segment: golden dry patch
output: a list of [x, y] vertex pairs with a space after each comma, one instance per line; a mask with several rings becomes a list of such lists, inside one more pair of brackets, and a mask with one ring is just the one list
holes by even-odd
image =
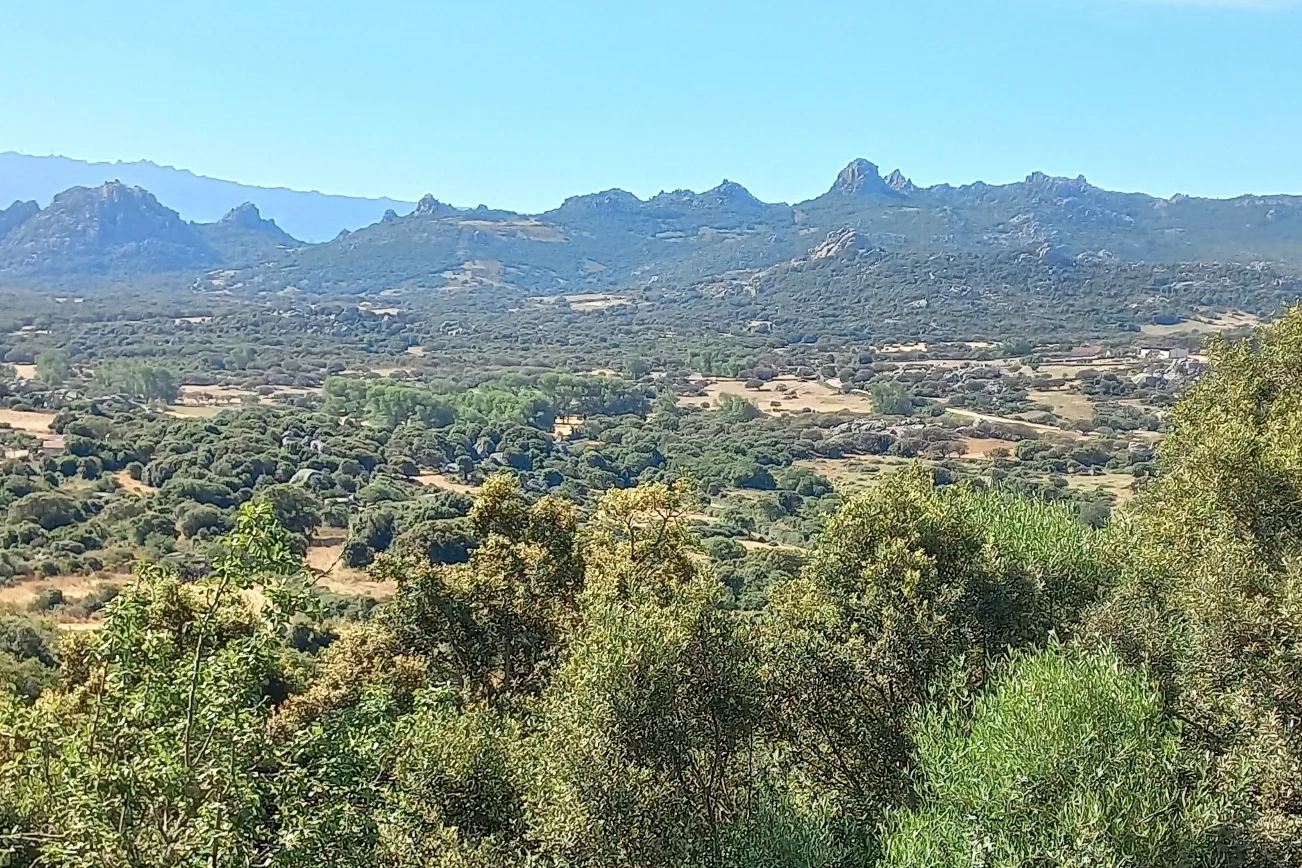
[[582, 424], [583, 420], [581, 416], [563, 416], [557, 418], [553, 425], [551, 433], [557, 437], [568, 437], [572, 434], [576, 427]]
[[572, 309], [582, 311], [599, 310], [623, 305], [632, 304], [631, 299], [622, 296], [602, 294], [578, 294], [565, 296]]
[[440, 474], [428, 473], [411, 477], [414, 482], [426, 487], [433, 487], [468, 495], [477, 493], [478, 487], [450, 479]]
[[255, 392], [238, 386], [222, 385], [184, 385], [179, 388], [178, 404], [195, 405], [224, 404], [238, 404], [247, 396], [255, 396]]
[[136, 494], [146, 495], [152, 493], [157, 490], [139, 480], [132, 478], [129, 472], [125, 470], [119, 470], [112, 474], [113, 478], [120, 484], [123, 489]]
[[89, 594], [99, 585], [105, 583], [106, 579], [101, 575], [89, 576], [79, 575], [39, 578], [19, 578], [12, 584], [0, 587], [0, 604], [25, 609], [45, 590], [60, 590], [67, 601], [72, 602]]
[[309, 547], [305, 557], [305, 564], [315, 577], [317, 585], [335, 593], [358, 596], [368, 596], [378, 598], [392, 596], [396, 591], [396, 583], [387, 581], [374, 581], [363, 571], [346, 566], [342, 559], [345, 538], [341, 536], [331, 536], [315, 539]]
[[989, 458], [992, 451], [1000, 449], [1011, 452], [1016, 444], [1009, 441], [992, 438], [982, 438], [964, 437], [959, 440], [965, 445], [966, 450], [961, 458], [972, 460], [985, 460]]
[[446, 270], [440, 274], [447, 282], [448, 287], [452, 289], [464, 289], [479, 286], [500, 286], [505, 285], [502, 281], [502, 263], [497, 260], [467, 260], [459, 268]]
[[1171, 325], [1160, 325], [1152, 323], [1141, 326], [1141, 332], [1147, 336], [1161, 337], [1179, 334], [1208, 334], [1230, 329], [1254, 327], [1261, 325], [1264, 321], [1256, 315], [1242, 311], [1229, 311], [1216, 314], [1206, 313], [1197, 317]]
[[1107, 492], [1113, 494], [1119, 503], [1123, 503], [1131, 499], [1135, 494], [1133, 487], [1137, 478], [1129, 474], [1105, 472], [1097, 475], [1073, 474], [1067, 477], [1068, 487], [1074, 490], [1090, 493], [1095, 492]]
[[202, 419], [213, 418], [222, 412], [240, 406], [236, 404], [214, 405], [190, 405], [170, 405], [167, 410], [168, 415], [178, 418], [198, 418]]
[[1260, 317], [1251, 313], [1239, 310], [1235, 310], [1218, 314], [1208, 318], [1211, 323], [1225, 327], [1254, 327], [1262, 325], [1265, 321]]
[[1029, 422], [1018, 419], [982, 413], [962, 408], [946, 407], [948, 413], [972, 419], [1015, 428], [1020, 428], [1039, 433], [1057, 435], [1069, 439], [1081, 439], [1084, 435], [1076, 431], [1070, 431], [1044, 424]]
[[1072, 363], [1068, 362], [1039, 365], [1035, 371], [1026, 370], [1026, 374], [1034, 376], [1045, 376], [1053, 378], [1070, 379], [1076, 378], [1082, 372], [1094, 370], [1116, 372], [1115, 369], [1132, 368], [1136, 362], [1132, 359], [1095, 359]]
[[419, 345], [408, 347], [405, 352], [410, 355], [421, 357], [426, 356], [426, 351], [424, 347]]
[[844, 495], [853, 494], [876, 486], [896, 472], [915, 462], [926, 464], [933, 463], [922, 459], [912, 459], [893, 456], [878, 455], [874, 456], [855, 456], [835, 459], [827, 458], [800, 459], [794, 462], [795, 466], [807, 468], [827, 478], [838, 492]]
[[199, 324], [210, 322], [213, 320], [213, 316], [187, 316], [185, 317], [176, 318], [175, 322], [178, 324], [182, 323]]
[[762, 411], [771, 415], [809, 411], [821, 413], [845, 412], [868, 415], [874, 414], [871, 400], [866, 393], [856, 392], [843, 393], [826, 382], [803, 380], [785, 375], [766, 382], [759, 389], [747, 388], [743, 380], [727, 378], [708, 380], [698, 375], [692, 379], [704, 382], [705, 396], [681, 396], [678, 402], [681, 406], [700, 406], [703, 402], [715, 407], [724, 395], [737, 395], [751, 401]]
[[745, 549], [749, 551], [770, 551], [781, 550], [799, 552], [806, 552], [807, 550], [803, 547], [785, 543], [771, 542], [747, 539], [737, 539], [736, 541]]
[[260, 396], [257, 392], [236, 386], [224, 385], [185, 385], [180, 387], [177, 402], [167, 407], [168, 415], [183, 418], [210, 418], [227, 409], [240, 408], [248, 398], [255, 398], [258, 403], [271, 404], [277, 397], [322, 393], [322, 387], [275, 386], [272, 395]]
[[9, 409], [0, 409], [0, 425], [6, 424], [12, 429], [36, 435], [50, 436], [51, 432], [50, 427], [55, 418], [55, 413], [40, 411], [25, 411]]
[[1047, 390], [1028, 390], [1028, 397], [1031, 401], [1050, 405], [1054, 414], [1061, 418], [1073, 421], [1086, 421], [1093, 418], [1094, 406], [1089, 397], [1080, 392], [1066, 388]]
[[29, 380], [33, 380], [37, 378], [37, 369], [35, 365], [31, 364], [15, 364], [13, 367], [19, 379]]
[[560, 296], [534, 296], [527, 299], [531, 303], [543, 305], [553, 305], [563, 298], [573, 310], [582, 312], [600, 310], [618, 306], [632, 304], [632, 299], [625, 296], [603, 293], [580, 293]]
[[78, 632], [94, 630], [98, 629], [103, 626], [103, 622], [98, 620], [66, 620], [59, 616], [56, 620], [60, 631], [71, 631]]
[[917, 342], [909, 344], [897, 343], [884, 345], [880, 351], [886, 353], [926, 352], [928, 346], [926, 342]]

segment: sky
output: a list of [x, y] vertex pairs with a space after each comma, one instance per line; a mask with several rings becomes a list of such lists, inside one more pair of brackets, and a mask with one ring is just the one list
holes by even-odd
[[444, 202], [536, 212], [557, 206], [566, 196], [619, 186], [644, 197], [669, 188], [707, 189], [728, 177], [766, 201], [800, 201], [827, 190], [840, 167], [861, 156], [923, 184], [1014, 181], [1034, 170], [1086, 178], [1109, 189], [1216, 196], [1302, 190], [1302, 0], [690, 0], [410, 0], [250, 0], [135, 2], [124, 0], [0, 0], [4, 22], [0, 29], [0, 149], [94, 160], [146, 160], [251, 184], [413, 200], [428, 192]]

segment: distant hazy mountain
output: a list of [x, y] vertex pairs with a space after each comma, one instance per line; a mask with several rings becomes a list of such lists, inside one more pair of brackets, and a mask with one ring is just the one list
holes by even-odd
[[842, 169], [825, 194], [794, 205], [764, 203], [730, 180], [702, 193], [683, 190], [662, 193], [645, 200], [619, 189], [569, 198], [559, 208], [535, 216], [487, 209], [456, 211], [427, 196], [409, 216], [394, 216], [330, 242], [287, 252], [275, 265], [243, 270], [222, 285], [254, 284], [265, 289], [291, 286], [314, 292], [364, 292], [403, 287], [512, 286], [532, 292], [579, 292], [653, 285], [688, 286], [715, 276], [760, 269], [800, 257], [830, 233], [851, 227], [864, 243], [885, 251], [1025, 253], [1064, 268], [1082, 257], [1156, 263], [1198, 262], [1277, 263], [1292, 273], [1302, 272], [1302, 196], [1246, 196], [1225, 200], [1177, 196], [1169, 199], [1103, 190], [1081, 178], [1055, 178], [1036, 171], [1017, 184], [918, 187], [897, 170], [884, 177], [873, 163], [858, 158]]
[[917, 187], [898, 171], [883, 177], [873, 163], [859, 159], [844, 167], [825, 194], [794, 205], [762, 202], [731, 180], [700, 193], [682, 189], [644, 199], [619, 189], [572, 197], [551, 211], [531, 216], [493, 209], [458, 210], [426, 195], [405, 217], [386, 209], [375, 222], [320, 244], [302, 245], [287, 234], [283, 221], [264, 219], [256, 206], [237, 202], [219, 222], [188, 224], [144, 191], [119, 184], [60, 194], [45, 210], [23, 200], [0, 213], [0, 273], [26, 276], [181, 271], [216, 288], [356, 293], [444, 287], [521, 290], [531, 293], [567, 293], [643, 287], [728, 286], [780, 279], [765, 270], [780, 265], [781, 282], [802, 270], [841, 281], [850, 272], [813, 266], [803, 257], [827, 238], [888, 254], [1028, 256], [1053, 269], [1084, 262], [1272, 264], [1284, 275], [1302, 274], [1302, 196], [1246, 196], [1225, 200], [1175, 197], [1169, 199], [1103, 190], [1079, 178], [1058, 178], [1036, 172], [1013, 184]]
[[213, 222], [241, 204], [251, 202], [293, 237], [310, 242], [329, 240], [345, 229], [354, 230], [378, 221], [388, 209], [406, 214], [414, 204], [385, 198], [370, 199], [291, 190], [283, 188], [263, 188], [197, 175], [187, 170], [157, 165], [149, 161], [134, 162], [94, 163], [57, 156], [34, 156], [5, 152], [0, 154], [0, 209], [15, 201], [34, 200], [44, 207], [58, 193], [73, 186], [96, 187], [113, 180], [147, 189], [190, 222]]

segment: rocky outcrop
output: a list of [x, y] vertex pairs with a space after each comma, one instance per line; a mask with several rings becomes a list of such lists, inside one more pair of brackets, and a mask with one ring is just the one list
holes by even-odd
[[181, 219], [176, 212], [160, 204], [150, 192], [113, 181], [96, 188], [74, 187], [57, 195], [49, 206], [29, 216], [0, 239], [0, 270], [25, 274], [49, 274], [170, 271], [215, 264], [220, 258], [195, 226]]
[[892, 190], [898, 193], [906, 195], [916, 192], [918, 189], [914, 183], [909, 179], [898, 169], [891, 172], [885, 180], [885, 185]]
[[825, 259], [834, 257], [845, 258], [856, 256], [873, 248], [868, 240], [852, 227], [843, 228], [829, 232], [825, 239], [809, 251], [808, 259], [813, 260]]
[[0, 211], [0, 239], [4, 238], [8, 233], [34, 215], [39, 212], [40, 209], [36, 201], [16, 201], [8, 208]]
[[419, 200], [413, 213], [419, 216], [440, 216], [455, 213], [457, 209], [453, 206], [443, 203], [436, 199], [431, 194], [427, 194]]
[[281, 230], [273, 220], [263, 218], [257, 206], [250, 202], [246, 202], [231, 210], [220, 220], [218, 224], [237, 228], [280, 233]]
[[878, 165], [858, 157], [839, 172], [831, 191], [853, 196], [866, 196], [873, 195], [898, 197], [916, 192], [918, 188], [897, 169], [884, 179], [881, 177]]

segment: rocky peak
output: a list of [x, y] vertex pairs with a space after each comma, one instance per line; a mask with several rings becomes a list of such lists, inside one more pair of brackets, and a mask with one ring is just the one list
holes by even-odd
[[126, 270], [165, 271], [209, 264], [218, 258], [196, 227], [162, 205], [149, 191], [113, 181], [94, 188], [73, 187], [54, 196], [51, 204], [10, 229], [0, 241], [0, 269], [37, 273], [100, 272]]
[[246, 202], [234, 208], [219, 220], [220, 225], [262, 231], [281, 232], [274, 220], [263, 218], [257, 206], [250, 202]]
[[721, 201], [739, 201], [750, 203], [759, 202], [743, 185], [724, 179], [720, 184], [703, 195], [711, 195]]
[[1083, 174], [1073, 179], [1049, 175], [1043, 172], [1036, 171], [1029, 174], [1023, 183], [1038, 193], [1043, 193], [1063, 198], [1078, 195], [1093, 189]]
[[881, 177], [878, 166], [862, 158], [856, 158], [840, 171], [836, 180], [833, 189], [842, 193], [850, 195], [868, 195], [882, 192], [887, 189], [885, 183]]
[[34, 201], [15, 201], [9, 208], [0, 210], [0, 238], [2, 238], [12, 230], [40, 211], [38, 203]]
[[903, 194], [910, 194], [917, 191], [917, 186], [898, 169], [894, 169], [885, 179], [885, 185], [896, 192]]
[[635, 210], [643, 204], [637, 196], [625, 190], [615, 188], [596, 193], [574, 196], [566, 198], [558, 210], [563, 211], [630, 211]]
[[426, 194], [417, 203], [414, 213], [423, 216], [430, 216], [449, 213], [455, 210], [453, 207], [443, 203], [436, 199], [430, 194]]

